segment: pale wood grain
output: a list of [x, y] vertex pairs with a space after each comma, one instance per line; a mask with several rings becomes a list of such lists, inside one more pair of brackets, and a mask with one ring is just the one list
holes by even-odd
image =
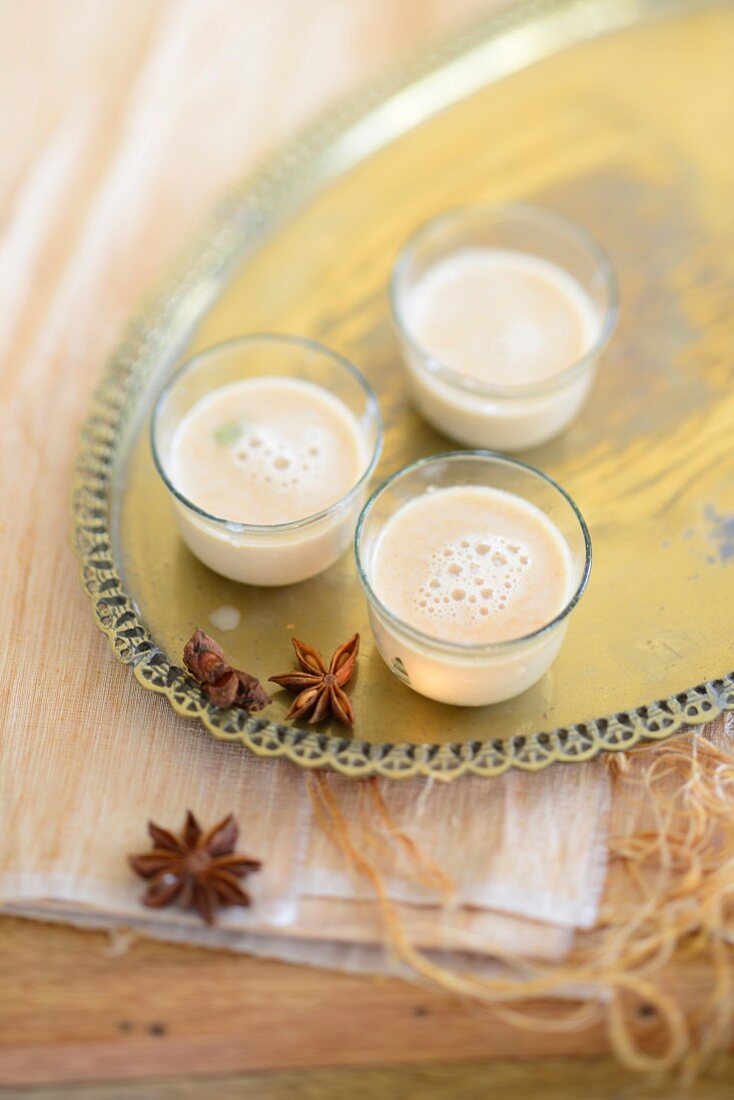
[[[607, 1042], [601, 1026], [561, 1035], [513, 1029], [486, 1010], [468, 1006], [451, 995], [386, 978], [369, 979], [140, 940], [117, 956], [108, 935], [6, 920], [0, 924], [0, 1085], [144, 1078], [162, 1074], [197, 1075], [294, 1068], [489, 1059], [588, 1058], [604, 1054]], [[679, 972], [676, 982], [687, 985], [691, 1001], [703, 996], [710, 976], [693, 961]], [[658, 1026], [654, 1016], [642, 1015], [637, 1024], [653, 1048]], [[631, 1078], [619, 1070], [614, 1078], [618, 1083]], [[556, 1088], [560, 1091], [563, 1074], [556, 1072]], [[537, 1011], [556, 1011], [552, 1006], [540, 1006]]]
[[[345, 1097], [355, 1100], [378, 1097], [384, 1100], [484, 1100], [491, 1095], [507, 1100], [602, 1100], [661, 1098], [662, 1092], [656, 1087], [633, 1086], [624, 1072], [607, 1060], [574, 1064], [561, 1060], [523, 1064], [501, 1062], [437, 1065], [397, 1070], [391, 1067], [307, 1071], [204, 1079], [194, 1082], [174, 1081], [143, 1086], [143, 1090], [123, 1088], [119, 1085], [31, 1089], [22, 1093], [33, 1100], [134, 1100], [199, 1100], [203, 1095], [209, 1100], [339, 1100]], [[732, 1062], [722, 1064], [715, 1078], [699, 1084], [695, 1092], [696, 1100], [730, 1100]]]

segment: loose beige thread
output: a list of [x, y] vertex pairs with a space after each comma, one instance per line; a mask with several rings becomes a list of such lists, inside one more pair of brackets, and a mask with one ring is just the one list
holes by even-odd
[[[503, 1009], [507, 1016], [507, 1005], [552, 996], [568, 997], [571, 990], [583, 988], [586, 999], [596, 1001], [604, 1007], [611, 1042], [621, 1061], [630, 1068], [642, 1072], [662, 1072], [681, 1065], [690, 1049], [689, 1032], [681, 1010], [674, 998], [641, 974], [605, 965], [603, 952], [600, 959], [589, 958], [585, 964], [570, 964], [550, 969], [526, 962], [520, 969], [535, 973], [535, 977], [486, 979], [463, 973], [458, 973], [436, 963], [411, 944], [396, 909], [388, 895], [382, 873], [356, 844], [325, 773], [312, 773], [309, 777], [309, 793], [316, 818], [327, 834], [342, 851], [346, 859], [372, 886], [385, 927], [387, 943], [397, 957], [417, 974], [444, 989]], [[629, 1013], [624, 1010], [631, 998], [652, 1007], [665, 1026], [667, 1043], [658, 1054], [649, 1054], [640, 1048], [631, 1029]], [[591, 1020], [591, 1009], [583, 1005], [561, 1020], [528, 1016], [522, 1017], [522, 1026], [538, 1030], [557, 1031], [564, 1026], [579, 1027], [579, 1020]], [[497, 954], [498, 960], [517, 969], [517, 961], [505, 954]], [[516, 1011], [512, 1022], [520, 1023], [520, 1014]]]
[[456, 893], [454, 880], [440, 868], [416, 843], [405, 831], [399, 828], [390, 815], [384, 800], [379, 780], [374, 777], [365, 782], [364, 786], [370, 797], [380, 823], [385, 831], [404, 852], [415, 869], [419, 880], [439, 891], [447, 905], [453, 904]]
[[[555, 1032], [589, 1026], [603, 1014], [614, 1052], [628, 1068], [645, 1073], [675, 1070], [684, 1081], [695, 1079], [727, 1041], [734, 1013], [732, 946], [734, 942], [734, 753], [730, 739], [717, 746], [704, 736], [687, 733], [665, 742], [642, 745], [632, 752], [608, 757], [606, 765], [621, 796], [625, 787], [636, 790], [647, 817], [633, 831], [609, 839], [610, 858], [627, 885], [622, 897], [608, 896], [594, 932], [582, 937], [568, 962], [551, 968], [497, 953], [498, 961], [510, 967], [515, 977], [486, 980], [439, 965], [411, 945], [377, 864], [360, 850], [325, 775], [313, 775], [310, 793], [319, 821], [353, 868], [372, 886], [385, 926], [387, 940], [398, 958], [424, 979], [481, 1003], [518, 1028]], [[669, 967], [681, 948], [698, 958], [712, 973], [707, 995], [697, 1006], [695, 1015], [686, 1020], [677, 996], [666, 987]], [[413, 861], [417, 873], [426, 872], [425, 858], [407, 835], [393, 825], [376, 782], [365, 790], [384, 828]], [[662, 1048], [650, 1054], [635, 1027], [635, 1004], [655, 1013], [665, 1030]], [[586, 1002], [560, 1018], [537, 1015], [518, 1003], [551, 995]], [[445, 873], [429, 860], [430, 872], [437, 884]]]

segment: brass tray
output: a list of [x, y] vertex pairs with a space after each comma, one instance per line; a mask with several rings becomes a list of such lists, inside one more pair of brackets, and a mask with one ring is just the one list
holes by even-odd
[[[734, 179], [734, 8], [648, 0], [580, 0], [518, 4], [316, 124], [229, 197], [158, 296], [143, 309], [107, 369], [85, 429], [75, 494], [75, 543], [97, 622], [143, 686], [164, 695], [178, 713], [200, 719], [213, 735], [307, 767], [330, 767], [352, 776], [495, 775], [513, 766], [537, 771], [554, 761], [579, 761], [712, 718], [734, 704], [732, 625], [734, 621], [734, 333], [731, 326], [734, 256], [731, 186]], [[621, 287], [621, 322], [585, 414], [561, 438], [524, 456], [566, 485], [589, 521], [596, 555], [591, 585], [573, 620], [561, 657], [537, 687], [509, 703], [479, 710], [451, 708], [421, 699], [393, 677], [373, 650], [350, 554], [319, 579], [282, 590], [247, 589], [213, 575], [183, 548], [152, 464], [147, 433], [152, 396], [185, 352], [251, 330], [288, 331], [321, 339], [360, 365], [378, 391], [388, 428], [380, 476], [447, 445], [410, 408], [388, 319], [386, 280], [400, 241], [422, 220], [452, 203], [525, 198], [575, 217], [603, 242], [617, 269]], [[341, 727], [301, 730], [282, 723], [288, 699], [279, 695], [265, 718], [212, 707], [179, 665], [183, 642], [214, 608], [231, 603], [243, 612], [240, 628], [220, 637], [234, 662], [264, 677], [291, 667], [291, 632], [329, 651], [357, 628], [365, 641], [353, 694], [358, 719], [352, 739]]]

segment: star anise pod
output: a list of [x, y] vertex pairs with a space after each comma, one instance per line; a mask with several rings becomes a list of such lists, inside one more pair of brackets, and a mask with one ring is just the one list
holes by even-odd
[[167, 906], [177, 900], [180, 908], [197, 910], [208, 924], [213, 924], [218, 906], [250, 906], [251, 899], [238, 880], [261, 868], [261, 862], [233, 852], [240, 832], [232, 813], [204, 833], [192, 812], [188, 811], [182, 834], [178, 837], [150, 821], [147, 828], [155, 846], [149, 852], [128, 856], [130, 866], [138, 875], [151, 881], [142, 900], [145, 905], [156, 908]]
[[290, 690], [299, 692], [286, 716], [288, 720], [301, 718], [310, 713], [309, 723], [319, 722], [328, 716], [333, 716], [343, 723], [351, 726], [354, 722], [354, 714], [351, 702], [343, 688], [352, 677], [356, 664], [360, 640], [359, 633], [335, 651], [328, 666], [319, 652], [312, 646], [293, 638], [292, 641], [298, 662], [302, 671], [271, 677], [270, 681]]
[[249, 711], [260, 711], [271, 702], [270, 697], [256, 678], [229, 665], [220, 646], [202, 630], [197, 629], [186, 644], [182, 658], [187, 669], [202, 685], [211, 702], [220, 707], [236, 706]]

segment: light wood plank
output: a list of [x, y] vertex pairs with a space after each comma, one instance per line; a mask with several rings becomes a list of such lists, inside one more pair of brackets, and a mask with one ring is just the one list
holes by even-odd
[[[589, 1057], [606, 1053], [606, 1040], [601, 1027], [560, 1035], [514, 1029], [484, 1010], [444, 993], [394, 979], [355, 976], [140, 940], [117, 956], [108, 934], [7, 919], [0, 926], [0, 1086], [142, 1078], [164, 1075], [208, 1075], [318, 1067], [514, 1058]], [[683, 976], [691, 1003], [702, 996], [710, 975], [692, 966]], [[645, 1016], [639, 1023], [654, 1046], [656, 1021]], [[539, 1011], [558, 1013], [557, 1006], [539, 1006]]]

